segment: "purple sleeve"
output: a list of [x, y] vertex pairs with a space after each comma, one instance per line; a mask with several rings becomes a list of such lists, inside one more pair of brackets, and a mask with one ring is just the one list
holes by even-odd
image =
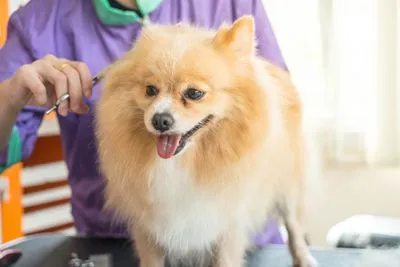
[[272, 63], [283, 69], [288, 70], [287, 66], [284, 60], [277, 40], [273, 30], [266, 11], [261, 0], [252, 0], [253, 4], [252, 6], [253, 8], [252, 13], [255, 19], [256, 27], [256, 32], [258, 47], [258, 51], [260, 55], [264, 57]]
[[[7, 32], [7, 38], [6, 42], [2, 48], [0, 48], [0, 82], [12, 76], [21, 65], [30, 63], [35, 60], [34, 53], [29, 41], [27, 39], [29, 35], [24, 33], [24, 29], [18, 16], [15, 12], [9, 20]], [[32, 153], [37, 136], [37, 132], [43, 117], [43, 110], [33, 107], [27, 107], [22, 110], [17, 119], [16, 126], [18, 129], [22, 143], [22, 158], [25, 159], [29, 157]], [[7, 156], [7, 147], [0, 152], [0, 166], [4, 166], [6, 164]], [[7, 89], [12, 90], [12, 87]]]

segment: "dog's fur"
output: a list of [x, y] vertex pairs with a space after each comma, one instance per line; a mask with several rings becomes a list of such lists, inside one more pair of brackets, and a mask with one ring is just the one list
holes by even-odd
[[[304, 267], [315, 266], [315, 261], [309, 252], [304, 239], [303, 219], [306, 153], [302, 125], [302, 107], [298, 94], [287, 73], [262, 59], [256, 55], [255, 27], [252, 16], [244, 16], [230, 25], [223, 25], [217, 31], [198, 28], [184, 24], [168, 26], [154, 25], [146, 26], [132, 49], [107, 72], [104, 82], [104, 91], [99, 102], [96, 122], [100, 167], [107, 180], [106, 193], [107, 207], [116, 211], [118, 216], [130, 225], [142, 267], [163, 267], [165, 255], [177, 258], [208, 253], [212, 255], [213, 267], [242, 267], [245, 251], [251, 246], [249, 238], [259, 231], [272, 211], [278, 211], [288, 231], [288, 242], [293, 258], [294, 266]], [[157, 154], [156, 143], [160, 134], [152, 125], [151, 120], [155, 112], [167, 112], [173, 115], [175, 122], [170, 134], [184, 134], [210, 114], [213, 119], [195, 134], [180, 153], [170, 159], [162, 159]], [[206, 92], [205, 96], [198, 101], [186, 100], [182, 92], [190, 86]], [[154, 85], [160, 90], [156, 96], [146, 96], [147, 85]]]

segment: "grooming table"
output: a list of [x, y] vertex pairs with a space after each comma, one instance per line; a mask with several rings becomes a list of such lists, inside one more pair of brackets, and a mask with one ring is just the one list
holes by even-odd
[[[60, 235], [39, 235], [13, 241], [3, 245], [0, 249], [11, 248], [22, 250], [23, 255], [17, 263], [12, 267], [67, 267], [72, 253], [76, 253], [82, 259], [88, 259], [90, 256], [99, 257], [109, 256], [110, 261], [99, 260], [103, 264], [96, 264], [95, 267], [133, 267], [138, 266], [138, 259], [133, 255], [130, 241], [125, 239], [112, 239], [90, 238], [79, 237]], [[351, 249], [337, 249], [331, 250], [313, 249], [312, 253], [319, 262], [319, 267], [359, 267], [360, 257], [365, 253], [369, 253], [365, 250]], [[267, 248], [262, 249], [253, 255], [249, 255], [248, 262], [248, 267], [290, 267], [291, 260], [286, 246], [272, 246]]]

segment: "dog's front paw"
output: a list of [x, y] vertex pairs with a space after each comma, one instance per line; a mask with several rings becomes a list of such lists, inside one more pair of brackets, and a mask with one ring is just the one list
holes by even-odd
[[318, 263], [314, 257], [309, 253], [302, 255], [300, 255], [294, 259], [293, 266], [294, 267], [317, 267], [318, 265]]

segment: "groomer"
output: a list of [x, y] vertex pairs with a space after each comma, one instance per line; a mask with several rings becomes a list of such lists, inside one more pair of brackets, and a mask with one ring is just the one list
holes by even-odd
[[[251, 14], [255, 17], [259, 49], [259, 53], [282, 68], [286, 67], [266, 13], [260, 0], [86, 0], [30, 0], [26, 5], [15, 12], [9, 20], [7, 41], [0, 51], [0, 172], [14, 163], [26, 159], [31, 155], [45, 110], [64, 94], [68, 92], [72, 98], [60, 105], [57, 111], [66, 164], [69, 172], [68, 178], [72, 191], [72, 213], [78, 234], [88, 236], [115, 237], [128, 237], [125, 226], [116, 224], [112, 216], [102, 211], [104, 181], [97, 168], [97, 153], [95, 145], [93, 129], [94, 109], [101, 86], [91, 87], [92, 76], [116, 59], [131, 47], [143, 26], [143, 21], [149, 20], [156, 23], [169, 24], [182, 21], [190, 22], [203, 27], [217, 28], [223, 22], [231, 22], [245, 14]], [[254, 239], [258, 245], [282, 242], [277, 225], [270, 221], [262, 232]]]

